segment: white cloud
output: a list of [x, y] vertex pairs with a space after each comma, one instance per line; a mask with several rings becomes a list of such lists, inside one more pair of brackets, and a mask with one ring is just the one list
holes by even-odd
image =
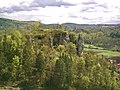
[[18, 5], [22, 2], [24, 2], [25, 5], [27, 5], [33, 0], [0, 0], [0, 7], [8, 7], [14, 5]]
[[[67, 22], [80, 23], [115, 23], [120, 23], [120, 6], [120, 1], [118, 0], [64, 0], [64, 2], [68, 2], [66, 7], [63, 3], [60, 4], [62, 5], [58, 7], [56, 4], [56, 3], [49, 5], [50, 4], [46, 4], [50, 6], [43, 5], [46, 7], [42, 8], [41, 6], [33, 7], [35, 8], [29, 6], [33, 0], [0, 0], [0, 9], [2, 9], [0, 12], [1, 12], [0, 17], [6, 17], [14, 19], [23, 20], [40, 20], [44, 23], [63, 23]], [[8, 7], [7, 10], [2, 13], [3, 8], [4, 7]], [[14, 5], [15, 7], [16, 5], [18, 9], [9, 8]], [[13, 12], [8, 13], [6, 12], [10, 10]], [[21, 6], [23, 6], [26, 8], [21, 8]], [[77, 4], [76, 5], [72, 5], [73, 4]], [[63, 0], [58, 0], [61, 1]], [[68, 4], [72, 4], [70, 5]], [[39, 3], [40, 5], [40, 2]], [[20, 11], [17, 11], [18, 10]]]

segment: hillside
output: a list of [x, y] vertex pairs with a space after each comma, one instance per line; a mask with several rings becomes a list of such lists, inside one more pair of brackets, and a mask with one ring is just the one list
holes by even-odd
[[0, 18], [0, 30], [14, 29], [26, 30], [30, 28], [30, 24], [33, 24], [35, 22], [33, 21], [21, 21], [9, 19], [4, 18]]
[[80, 29], [81, 27], [81, 29], [92, 28], [99, 28], [106, 27], [110, 28], [115, 27], [119, 27], [120, 25], [118, 24], [81, 24], [69, 23], [65, 23], [64, 26], [68, 27], [72, 30], [76, 29]]
[[42, 26], [41, 27], [46, 29], [47, 28], [57, 28], [64, 27], [70, 30], [75, 30], [80, 29], [78, 30], [82, 29], [80, 30], [85, 29], [91, 28], [94, 29], [109, 28], [119, 28], [120, 26], [120, 24], [82, 24], [68, 23], [65, 23], [61, 24], [42, 24]]
[[[62, 24], [41, 24], [41, 28], [45, 29], [52, 28], [58, 28], [65, 27], [67, 29], [71, 30], [75, 30], [79, 29], [79, 30], [91, 28], [96, 29], [106, 28], [104, 27], [109, 28], [111, 28], [120, 27], [120, 25], [118, 24], [82, 24], [68, 23], [64, 23]], [[36, 22], [34, 21], [21, 21], [15, 20], [4, 18], [0, 18], [0, 30], [3, 30], [12, 28], [13, 30], [13, 28], [18, 29], [27, 30], [25, 29], [30, 29], [30, 25], [34, 24]]]

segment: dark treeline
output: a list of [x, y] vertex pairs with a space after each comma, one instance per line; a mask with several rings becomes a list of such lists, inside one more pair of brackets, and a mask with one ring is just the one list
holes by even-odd
[[110, 63], [106, 61], [104, 57], [95, 53], [85, 52], [83, 52], [84, 40], [81, 34], [76, 34], [73, 32], [69, 32], [61, 30], [42, 30], [35, 28], [35, 30], [25, 31], [21, 31], [15, 30], [2, 32], [0, 36], [0, 85], [5, 86], [14, 86], [19, 87], [24, 90], [119, 90], [119, 79], [118, 74], [111, 64]]

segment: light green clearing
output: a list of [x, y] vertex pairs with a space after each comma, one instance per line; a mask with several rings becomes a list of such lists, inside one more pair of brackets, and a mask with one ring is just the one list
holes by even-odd
[[93, 45], [86, 44], [85, 46], [84, 44], [84, 51], [90, 51], [98, 53], [107, 57], [109, 57], [120, 56], [120, 52], [115, 51], [105, 50], [104, 48], [98, 47], [97, 47]]

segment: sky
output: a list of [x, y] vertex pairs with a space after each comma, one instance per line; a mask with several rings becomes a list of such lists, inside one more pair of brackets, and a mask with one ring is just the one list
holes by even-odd
[[46, 24], [57, 23], [69, 23], [86, 24], [120, 24], [120, 0], [0, 0], [0, 18], [6, 18], [18, 20], [27, 21], [41, 21], [41, 22]]

